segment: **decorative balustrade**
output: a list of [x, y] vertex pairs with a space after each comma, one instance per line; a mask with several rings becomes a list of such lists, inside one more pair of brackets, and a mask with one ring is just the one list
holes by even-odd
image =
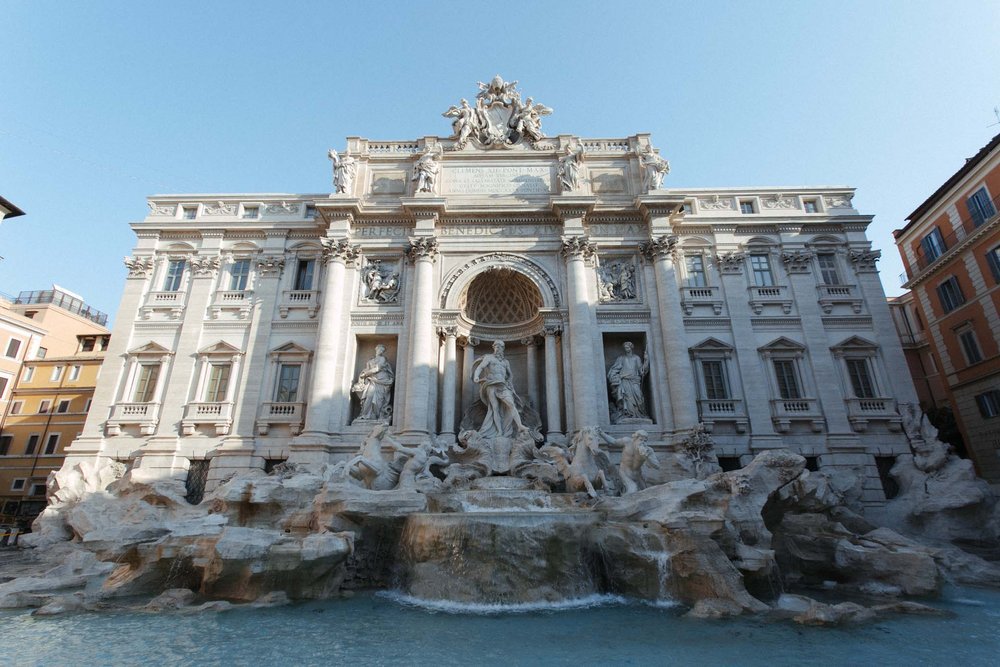
[[107, 435], [112, 436], [120, 435], [122, 425], [138, 425], [141, 435], [152, 435], [155, 431], [158, 422], [160, 407], [160, 403], [144, 402], [123, 402], [115, 404], [112, 408], [111, 414], [105, 426]]
[[171, 319], [180, 319], [184, 309], [186, 292], [182, 291], [152, 291], [147, 294], [146, 300], [140, 311], [141, 319], [149, 319], [152, 313], [159, 311], [165, 311]]
[[298, 435], [301, 431], [304, 420], [305, 403], [300, 402], [269, 402], [262, 404], [256, 424], [259, 435], [266, 435], [272, 425], [288, 425], [291, 435]]
[[705, 426], [706, 430], [711, 433], [714, 429], [715, 422], [733, 422], [737, 433], [745, 433], [748, 423], [742, 400], [738, 399], [700, 399], [698, 403], [701, 421]]
[[215, 433], [220, 436], [228, 434], [232, 423], [233, 402], [192, 402], [185, 405], [185, 413], [181, 423], [181, 435], [193, 435], [197, 425], [210, 425], [215, 427]]
[[822, 284], [817, 286], [818, 301], [824, 313], [827, 314], [831, 313], [834, 306], [838, 304], [845, 304], [850, 306], [855, 314], [861, 313], [863, 306], [863, 301], [860, 296], [857, 286], [853, 285], [834, 285]]
[[765, 306], [774, 305], [780, 306], [784, 314], [790, 314], [791, 312], [793, 303], [788, 294], [789, 291], [787, 286], [750, 286], [748, 289], [750, 306], [754, 313], [760, 315]]
[[888, 423], [890, 430], [897, 431], [901, 430], [901, 418], [897, 410], [896, 402], [893, 398], [877, 397], [873, 398], [851, 398], [845, 399], [849, 421], [855, 431], [866, 432], [869, 421], [879, 421]]
[[282, 302], [279, 306], [279, 313], [282, 318], [286, 318], [291, 310], [296, 309], [305, 309], [308, 313], [309, 318], [315, 317], [319, 307], [318, 296], [319, 292], [315, 290], [285, 290], [283, 294]]
[[789, 431], [792, 421], [802, 421], [809, 422], [813, 432], [821, 432], [824, 425], [824, 419], [817, 399], [811, 398], [796, 398], [794, 399], [771, 399], [772, 419], [777, 430], [783, 433]]
[[723, 303], [720, 293], [720, 288], [716, 286], [699, 286], [695, 287], [685, 286], [681, 288], [681, 305], [685, 315], [689, 316], [693, 313], [695, 306], [702, 306], [711, 307], [715, 315], [719, 315], [722, 313]]
[[216, 292], [213, 302], [210, 308], [213, 319], [218, 319], [222, 312], [227, 311], [234, 311], [239, 319], [246, 319], [252, 307], [252, 300], [253, 292], [248, 290], [221, 290]]

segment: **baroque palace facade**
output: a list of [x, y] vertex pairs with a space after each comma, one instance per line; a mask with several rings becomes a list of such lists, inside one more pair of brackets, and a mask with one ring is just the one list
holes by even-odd
[[236, 469], [269, 468], [281, 460], [315, 466], [352, 455], [375, 423], [386, 423], [399, 442], [450, 441], [473, 427], [479, 395], [473, 379], [475, 361], [502, 340], [518, 398], [546, 441], [560, 443], [576, 429], [597, 425], [617, 439], [643, 428], [657, 448], [677, 446], [699, 422], [711, 434], [722, 467], [736, 467], [763, 449], [787, 447], [808, 457], [811, 466], [851, 467], [863, 476], [866, 502], [885, 501], [881, 479], [895, 455], [908, 452], [904, 414], [917, 400], [865, 232], [872, 218], [855, 211], [850, 187], [662, 189], [668, 167], [644, 133], [616, 140], [542, 135], [540, 118], [552, 112], [498, 77], [481, 86], [474, 107], [464, 100], [444, 113], [453, 121], [453, 136], [378, 142], [351, 136], [343, 155], [333, 150], [334, 194], [154, 195], [147, 218], [132, 225], [138, 241], [126, 264], [130, 272], [85, 432], [68, 448], [68, 463], [99, 456], [128, 462], [135, 474], [201, 477], [211, 487]]

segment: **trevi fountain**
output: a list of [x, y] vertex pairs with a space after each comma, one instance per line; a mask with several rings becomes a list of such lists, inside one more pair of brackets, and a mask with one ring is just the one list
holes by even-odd
[[[803, 391], [801, 420], [768, 396], [759, 371], [774, 358], [804, 358], [785, 338], [751, 349], [758, 376], [737, 326], [767, 326], [732, 294], [671, 288], [685, 224], [684, 195], [661, 189], [668, 166], [642, 135], [617, 144], [543, 135], [540, 120], [551, 112], [496, 76], [471, 106], [465, 99], [444, 114], [454, 121], [451, 138], [431, 138], [404, 156], [419, 233], [429, 201], [437, 216], [447, 208], [438, 192], [469, 193], [449, 180], [451, 159], [522, 158], [547, 169], [542, 195], [500, 193], [529, 208], [544, 198], [565, 229], [549, 264], [522, 259], [513, 240], [481, 276], [529, 293], [531, 332], [469, 305], [481, 282], [435, 303], [430, 286], [437, 237], [414, 233], [407, 247], [417, 266], [410, 274], [393, 264], [387, 244], [368, 262], [330, 260], [330, 273], [356, 270], [358, 294], [373, 314], [413, 303], [407, 346], [391, 335], [321, 318], [319, 327], [339, 327], [336, 341], [355, 340], [358, 362], [344, 372], [343, 409], [310, 403], [303, 425], [273, 413], [255, 411], [200, 435], [201, 423], [184, 415], [170, 457], [148, 436], [164, 432], [164, 422], [130, 422], [115, 384], [129, 381], [106, 368], [84, 435], [49, 484], [49, 505], [3, 566], [0, 600], [6, 633], [4, 663], [44, 664], [328, 662], [461, 664], [562, 663], [849, 663], [875, 659], [891, 665], [949, 660], [988, 665], [996, 657], [1000, 570], [995, 561], [1000, 522], [995, 495], [920, 416], [894, 369], [895, 350], [876, 351], [886, 398], [859, 428], [849, 400], [828, 401], [821, 380]], [[645, 265], [624, 251], [626, 237], [600, 262], [600, 208], [619, 191], [598, 186], [622, 159], [628, 206], [667, 215], [646, 221]], [[385, 155], [332, 151], [335, 193], [315, 208], [348, 206], [361, 218], [359, 169]], [[191, 499], [192, 453], [190, 441], [213, 448], [203, 497]], [[723, 286], [743, 278], [736, 246], [712, 261]], [[883, 492], [865, 458], [892, 451], [891, 494]], [[312, 366], [312, 397], [342, 364], [326, 364], [321, 340]], [[442, 362], [427, 364], [433, 309], [442, 327]], [[816, 304], [769, 303], [766, 293], [750, 309], [801, 310], [802, 328]], [[136, 343], [130, 315], [120, 314], [114, 337], [126, 348]], [[697, 193], [704, 229], [724, 199]], [[266, 466], [253, 439], [285, 443]], [[852, 349], [890, 343], [862, 330], [848, 345]], [[567, 288], [545, 280], [561, 253]], [[725, 392], [720, 379], [703, 360], [731, 363]], [[873, 280], [871, 257], [856, 256], [859, 280]], [[532, 335], [545, 338], [544, 363], [538, 365]], [[801, 277], [795, 257], [784, 262], [792, 282]], [[734, 329], [727, 337], [696, 333], [720, 326]], [[869, 322], [883, 316], [874, 303], [847, 305], [872, 310]], [[139, 299], [135, 312], [157, 318]], [[456, 337], [468, 351], [456, 361]]]

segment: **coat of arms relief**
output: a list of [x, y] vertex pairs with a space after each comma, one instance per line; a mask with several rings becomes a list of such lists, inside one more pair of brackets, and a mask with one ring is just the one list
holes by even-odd
[[454, 119], [452, 124], [455, 143], [451, 150], [463, 150], [471, 141], [484, 148], [509, 148], [523, 141], [540, 150], [553, 148], [542, 142], [545, 136], [541, 130], [541, 117], [552, 113], [552, 109], [536, 102], [530, 97], [522, 101], [520, 92], [516, 90], [517, 81], [506, 82], [498, 75], [487, 83], [478, 82], [479, 89], [474, 106], [463, 98], [458, 106], [452, 106], [441, 115]]

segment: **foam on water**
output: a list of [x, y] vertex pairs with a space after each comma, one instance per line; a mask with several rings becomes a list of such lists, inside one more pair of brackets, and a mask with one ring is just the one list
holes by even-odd
[[405, 606], [416, 607], [432, 612], [467, 615], [489, 615], [516, 614], [576, 610], [627, 604], [629, 600], [620, 596], [608, 594], [596, 594], [578, 598], [550, 602], [546, 601], [519, 603], [465, 603], [446, 600], [430, 600], [407, 595], [398, 591], [379, 591], [375, 595]]

